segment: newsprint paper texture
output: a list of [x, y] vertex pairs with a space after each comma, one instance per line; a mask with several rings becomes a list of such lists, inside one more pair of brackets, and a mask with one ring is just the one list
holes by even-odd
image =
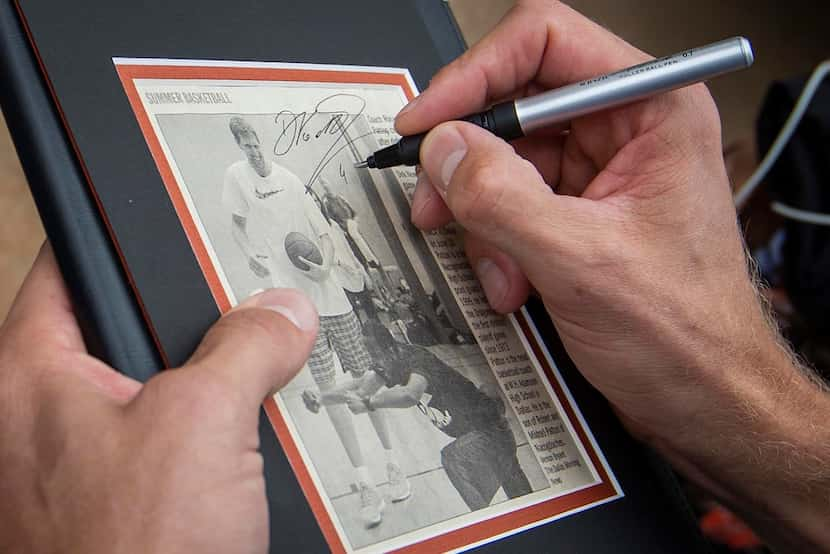
[[526, 313], [504, 318], [491, 311], [464, 255], [458, 227], [423, 234], [409, 224], [409, 202], [417, 178], [413, 169], [367, 170], [353, 167], [377, 149], [397, 141], [393, 117], [417, 92], [407, 70], [366, 67], [118, 58], [113, 60], [154, 159], [219, 308], [224, 312], [254, 292], [272, 286], [297, 287], [311, 296], [321, 314], [321, 330], [308, 364], [291, 383], [266, 402], [266, 410], [331, 549], [336, 552], [449, 551], [480, 544], [622, 496], [621, 491]]

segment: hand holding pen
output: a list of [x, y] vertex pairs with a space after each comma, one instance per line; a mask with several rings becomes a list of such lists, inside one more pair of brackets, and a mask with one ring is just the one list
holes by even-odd
[[[572, 115], [569, 122], [507, 142], [474, 124], [451, 120], [476, 113], [508, 98], [526, 98], [540, 90], [554, 90], [589, 79], [588, 88], [608, 83], [591, 79], [648, 62], [647, 56], [560, 3], [520, 1], [494, 32], [435, 77], [430, 86], [397, 117], [396, 128], [402, 137], [427, 132], [420, 149], [421, 172], [412, 200], [412, 221], [426, 231], [454, 220], [464, 227], [466, 252], [492, 306], [500, 312], [513, 312], [524, 303], [531, 286], [538, 291], [568, 352], [584, 376], [606, 396], [629, 430], [650, 443], [690, 478], [741, 507], [748, 517], [793, 522], [767, 531], [774, 544], [799, 551], [798, 544], [830, 544], [826, 532], [828, 486], [800, 498], [791, 491], [792, 462], [810, 456], [830, 466], [825, 446], [830, 439], [797, 423], [830, 411], [829, 401], [802, 374], [770, 328], [749, 275], [721, 150], [720, 122], [713, 100], [704, 86], [696, 85], [604, 110]], [[787, 443], [789, 455], [768, 445]], [[803, 464], [794, 472], [804, 475], [813, 470]]]
[[[665, 92], [707, 80], [729, 72], [750, 67], [755, 59], [749, 41], [742, 37], [736, 37], [655, 60], [648, 61], [608, 74], [591, 77], [582, 81], [536, 95], [498, 103], [488, 110], [459, 118], [478, 126], [505, 140], [510, 141], [547, 127], [567, 122], [578, 117], [641, 100]], [[384, 168], [399, 165], [416, 165], [419, 161], [419, 151], [426, 133], [404, 136], [399, 142], [382, 149], [369, 156], [366, 161], [357, 163], [355, 167]]]

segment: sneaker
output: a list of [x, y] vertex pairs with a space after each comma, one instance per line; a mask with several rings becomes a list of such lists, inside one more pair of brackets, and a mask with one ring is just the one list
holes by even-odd
[[377, 526], [382, 521], [382, 512], [385, 506], [385, 502], [375, 487], [370, 486], [365, 483], [359, 483], [360, 493], [360, 516], [365, 526], [369, 528]]
[[408, 498], [411, 494], [411, 487], [408, 479], [399, 465], [391, 462], [387, 464], [387, 474], [389, 485], [389, 491], [390, 499], [394, 502], [399, 502]]
[[319, 397], [317, 393], [311, 390], [304, 390], [301, 396], [306, 408], [310, 411], [315, 414], [319, 412], [320, 406]]

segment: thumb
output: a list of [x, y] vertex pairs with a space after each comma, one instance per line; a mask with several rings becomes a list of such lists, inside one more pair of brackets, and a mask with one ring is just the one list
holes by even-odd
[[466, 122], [449, 122], [438, 126], [427, 135], [421, 149], [422, 170], [419, 175], [420, 180], [428, 179], [441, 196], [457, 221], [467, 230], [516, 260], [531, 280], [544, 275], [540, 266], [541, 258], [572, 259], [579, 250], [578, 238], [591, 230], [590, 218], [585, 216], [595, 208], [595, 203], [585, 199], [555, 194], [531, 163], [518, 155], [510, 144], [482, 129]]
[[274, 390], [282, 387], [303, 367], [310, 353], [318, 327], [318, 318], [315, 308], [307, 297], [297, 289], [270, 289], [251, 297], [225, 315], [210, 329], [186, 366], [182, 369], [203, 372], [211, 372], [243, 396], [245, 401], [257, 406]]

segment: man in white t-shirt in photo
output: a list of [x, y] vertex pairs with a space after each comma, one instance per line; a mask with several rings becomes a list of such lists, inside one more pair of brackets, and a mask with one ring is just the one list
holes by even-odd
[[[246, 158], [232, 164], [225, 172], [222, 199], [223, 205], [232, 215], [232, 235], [247, 259], [251, 270], [260, 278], [270, 278], [273, 287], [298, 288], [311, 298], [319, 313], [320, 329], [308, 363], [313, 379], [323, 394], [337, 383], [332, 349], [336, 352], [343, 369], [354, 378], [362, 376], [372, 364], [364, 344], [359, 321], [341, 285], [332, 272], [335, 254], [330, 228], [319, 208], [298, 177], [264, 156], [258, 134], [245, 118], [235, 116], [229, 120], [229, 129]], [[355, 469], [361, 504], [361, 518], [366, 526], [371, 527], [380, 523], [385, 502], [371, 478], [358, 440], [351, 413], [343, 404], [324, 407]], [[374, 411], [369, 417], [385, 450], [390, 500], [403, 501], [410, 495], [409, 483], [394, 455], [386, 415], [381, 411]], [[290, 259], [284, 242], [289, 233], [299, 233], [316, 245], [322, 258], [320, 263], [300, 257], [308, 269], [301, 269]]]

